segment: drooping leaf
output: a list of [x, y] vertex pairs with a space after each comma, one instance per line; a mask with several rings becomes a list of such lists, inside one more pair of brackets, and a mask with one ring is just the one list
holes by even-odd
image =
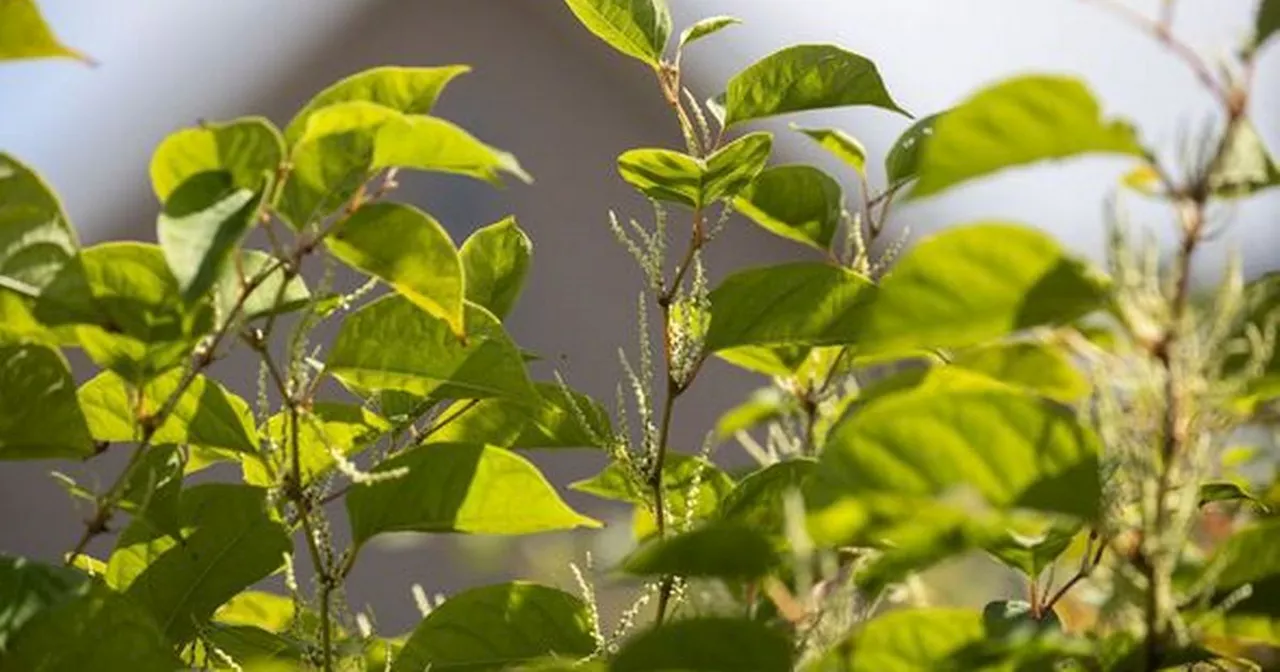
[[0, 460], [59, 458], [83, 458], [93, 454], [94, 446], [86, 420], [76, 400], [74, 380], [66, 362], [57, 351], [47, 346], [35, 344], [0, 345]]
[[985, 635], [981, 614], [975, 611], [937, 608], [899, 610], [877, 616], [865, 624], [842, 645], [837, 645], [814, 669], [825, 672], [829, 670], [846, 670], [850, 672], [912, 672], [947, 668], [954, 655], [966, 647], [981, 641]]
[[873, 396], [863, 405], [847, 415], [829, 432], [808, 491], [814, 510], [837, 506], [841, 498], [892, 497], [926, 502], [961, 491], [974, 493], [991, 506], [1033, 509], [1090, 519], [1096, 515], [1100, 490], [1097, 439], [1070, 410], [1021, 391], [957, 369], [940, 369], [927, 372], [916, 386]]
[[985, 550], [1004, 564], [1021, 572], [1031, 580], [1036, 580], [1045, 569], [1068, 548], [1083, 526], [1079, 521], [1055, 520], [1037, 525], [1029, 525], [1022, 529], [1010, 528], [1002, 535], [985, 546]]
[[[77, 237], [53, 191], [32, 169], [8, 154], [0, 152], [0, 287], [31, 298], [38, 296], [67, 265], [73, 265], [80, 246]], [[24, 2], [0, 4], [0, 15], [8, 8], [22, 6]], [[0, 18], [0, 32], [10, 27]]]
[[459, 401], [442, 411], [438, 418], [453, 418], [428, 437], [427, 441], [439, 443], [479, 443], [513, 449], [537, 449], [583, 447], [606, 448], [613, 431], [606, 411], [598, 402], [576, 391], [567, 392], [557, 383], [534, 383], [538, 399], [532, 404], [501, 398], [492, 398], [479, 401]]
[[532, 399], [534, 392], [519, 351], [493, 315], [473, 304], [467, 304], [465, 322], [468, 326], [465, 341], [460, 341], [445, 322], [424, 312], [403, 296], [393, 295], [378, 299], [349, 314], [343, 323], [329, 355], [325, 369], [348, 386], [369, 391], [396, 390], [423, 397], [430, 395], [440, 398], [480, 398], [507, 396], [517, 399]]
[[718, 511], [718, 518], [747, 525], [754, 529], [773, 534], [781, 534], [783, 530], [785, 499], [791, 491], [798, 492], [817, 465], [812, 459], [793, 459], [777, 463], [759, 470], [745, 477], [725, 495]]
[[717, 422], [716, 435], [722, 440], [732, 437], [738, 432], [749, 430], [761, 424], [787, 415], [799, 411], [800, 407], [792, 396], [775, 387], [765, 387], [757, 390], [750, 395], [747, 400], [724, 413]]
[[187, 302], [197, 301], [213, 287], [256, 219], [262, 196], [252, 189], [237, 186], [231, 173], [222, 171], [196, 173], [170, 192], [157, 221], [157, 237], [166, 261], [176, 280], [183, 298]]
[[792, 645], [788, 637], [758, 621], [718, 617], [681, 619], [638, 633], [625, 642], [610, 664], [610, 672], [655, 672], [659, 670], [680, 670], [684, 672], [737, 672], [748, 670], [755, 672], [790, 672], [792, 668]]
[[599, 526], [598, 522], [574, 511], [565, 503], [534, 465], [515, 453], [501, 448], [471, 444], [427, 444], [407, 451], [381, 463], [374, 472], [383, 474], [399, 469], [408, 470], [403, 476], [357, 486], [345, 497], [355, 543], [361, 544], [380, 533], [398, 531], [514, 535]]
[[832, 45], [808, 44], [789, 47], [765, 57], [733, 77], [726, 88], [725, 125], [729, 126], [746, 121], [793, 112], [845, 106], [869, 105], [900, 113], [907, 114], [890, 96], [874, 63], [862, 56]]
[[459, 253], [465, 279], [466, 299], [486, 308], [500, 319], [504, 319], [513, 307], [522, 290], [532, 257], [532, 243], [513, 217], [509, 217], [477, 230], [464, 241]]
[[1280, 167], [1263, 142], [1252, 122], [1246, 119], [1234, 126], [1232, 134], [1224, 154], [1209, 179], [1209, 185], [1219, 198], [1243, 197], [1280, 185]]
[[75, 570], [38, 564], [22, 558], [3, 556], [0, 560], [0, 601], [5, 607], [0, 613], [0, 668], [7, 670], [39, 670], [47, 672], [73, 672], [86, 669], [109, 670], [179, 669], [179, 665], [155, 620], [129, 598], [114, 592]]
[[415, 672], [422, 669], [474, 671], [505, 670], [543, 658], [554, 657], [570, 661], [586, 657], [596, 649], [591, 612], [579, 599], [561, 591], [527, 582], [515, 582], [472, 589], [448, 598], [416, 627], [393, 662], [391, 672]]
[[293, 118], [286, 129], [285, 136], [291, 146], [297, 144], [306, 130], [311, 116], [318, 110], [340, 103], [359, 101], [372, 103], [406, 114], [428, 114], [445, 87], [456, 77], [469, 71], [470, 67], [459, 65], [446, 66], [423, 67], [382, 66], [356, 73], [333, 84], [311, 99]]
[[262, 273], [268, 273], [262, 281], [242, 300], [240, 309], [244, 318], [248, 320], [299, 309], [309, 301], [311, 295], [302, 276], [294, 275], [286, 280], [286, 272], [282, 266], [278, 266], [274, 257], [258, 250], [241, 249], [237, 259], [224, 265], [223, 273], [215, 288], [215, 301], [222, 320], [230, 320], [245, 282], [249, 282]]
[[618, 170], [623, 179], [647, 196], [656, 200], [678, 203], [697, 210], [723, 199], [730, 199], [749, 185], [763, 169], [772, 148], [772, 138], [768, 133], [758, 132], [746, 135], [723, 147], [710, 156], [705, 161], [682, 153], [663, 149], [638, 149], [625, 152], [618, 158]]
[[869, 311], [861, 311], [856, 322], [856, 341], [867, 353], [968, 346], [1037, 326], [1068, 323], [1105, 305], [1110, 282], [1092, 267], [1067, 255], [1050, 236], [1026, 227], [1001, 223], [986, 223], [954, 228], [933, 236], [912, 248], [881, 283]]
[[1202, 482], [1199, 487], [1199, 506], [1203, 507], [1208, 504], [1216, 502], [1247, 501], [1265, 511], [1269, 509], [1264, 502], [1242, 485], [1232, 481], [1220, 480]]
[[799, 262], [739, 271], [726, 278], [710, 295], [712, 318], [706, 338], [706, 349], [715, 351], [747, 345], [836, 344], [851, 342], [856, 328], [866, 319], [866, 307], [874, 291], [869, 280], [849, 270], [827, 264]]
[[150, 166], [150, 176], [155, 194], [162, 203], [167, 202], [180, 185], [202, 172], [229, 172], [233, 187], [254, 192], [269, 192], [274, 185], [274, 179], [286, 152], [284, 140], [279, 130], [267, 119], [260, 117], [245, 117], [222, 123], [208, 124], [180, 130], [166, 137], [153, 154]]
[[735, 210], [774, 234], [825, 251], [829, 250], [842, 216], [843, 196], [840, 184], [821, 170], [807, 165], [795, 164], [772, 167], [762, 171], [750, 185], [733, 201]]
[[1046, 75], [1029, 75], [1010, 79], [982, 90], [935, 120], [933, 135], [924, 145], [918, 166], [918, 179], [908, 198], [919, 198], [938, 193], [961, 183], [1011, 168], [1048, 160], [1063, 159], [1090, 153], [1116, 154], [1141, 157], [1143, 153], [1132, 127], [1124, 122], [1104, 120], [1098, 103], [1084, 84], [1072, 78]]
[[756, 528], [734, 523], [715, 522], [663, 539], [651, 539], [622, 560], [621, 568], [625, 573], [640, 576], [660, 576], [711, 577], [738, 580], [750, 580], [764, 576], [776, 567], [781, 559], [773, 543]]
[[[686, 521], [694, 523], [708, 519], [715, 515], [721, 501], [733, 486], [733, 480], [719, 468], [701, 457], [668, 451], [663, 467], [663, 492], [667, 519], [683, 525]], [[652, 509], [653, 503], [653, 489], [646, 481], [637, 478], [623, 466], [613, 461], [594, 477], [569, 484], [570, 489], [613, 501], [635, 504], [634, 531], [638, 539], [646, 538], [656, 530]], [[691, 499], [696, 505], [693, 510], [688, 509]]]
[[1280, 31], [1280, 0], [1261, 0], [1255, 19], [1254, 44], [1259, 47], [1266, 43], [1268, 39]]
[[866, 174], [866, 150], [860, 141], [842, 130], [830, 128], [803, 128], [791, 123], [792, 129], [804, 134], [862, 176]]
[[71, 58], [90, 65], [94, 64], [93, 60], [85, 54], [62, 43], [45, 21], [35, 0], [6, 0], [0, 3], [0, 61], [23, 59], [55, 58]]
[[678, 41], [678, 49], [682, 50], [690, 44], [731, 26], [742, 23], [740, 19], [730, 16], [716, 16], [700, 20], [682, 31]]
[[[214, 380], [198, 375], [179, 397], [170, 414], [157, 428], [152, 438], [152, 444], [196, 445], [248, 453], [256, 452], [258, 447], [251, 409], [247, 402], [227, 390]], [[150, 416], [156, 413], [176, 391], [185, 374], [180, 371], [173, 371], [151, 381], [141, 388], [141, 400], [125, 380], [113, 372], [104, 372], [84, 384], [76, 394], [94, 440], [114, 442], [133, 442], [139, 439], [141, 430], [138, 424], [138, 411]]]
[[[333, 469], [337, 463], [337, 457], [348, 458], [366, 448], [380, 436], [391, 429], [391, 424], [371, 411], [360, 406], [331, 402], [317, 402], [305, 412], [299, 414], [297, 443], [302, 485], [306, 485]], [[291, 473], [293, 442], [289, 412], [282, 412], [270, 417], [263, 430], [263, 439], [274, 443], [275, 448], [266, 460], [260, 455], [246, 455], [241, 459], [245, 483], [265, 487], [278, 485], [282, 476]]]
[[135, 521], [121, 533], [107, 566], [106, 581], [110, 587], [123, 592], [145, 607], [155, 618], [171, 641], [183, 642], [194, 635], [199, 624], [207, 622], [218, 607], [281, 566], [284, 553], [293, 549], [284, 525], [267, 514], [266, 490], [241, 485], [210, 482], [192, 487], [182, 492], [179, 516], [185, 536], [181, 543], [162, 535], [145, 522]]
[[416, 306], [447, 323], [454, 333], [460, 336], [464, 333], [464, 280], [461, 260], [446, 230], [429, 215], [409, 205], [387, 202], [366, 204], [343, 221], [324, 241], [334, 256], [354, 268], [383, 280]]
[[1025, 388], [1046, 397], [1068, 403], [1080, 400], [1089, 393], [1090, 383], [1074, 365], [1062, 349], [1041, 342], [1027, 341], [1019, 341], [980, 346], [963, 351], [952, 360], [952, 365], [978, 372], [1008, 384]]
[[[389, 168], [400, 168], [458, 174], [501, 185], [501, 173], [509, 174], [526, 183], [533, 181], [513, 155], [485, 144], [455, 124], [439, 118], [422, 115], [393, 117], [380, 127], [377, 134], [372, 168], [376, 169]], [[339, 108], [335, 105], [317, 114], [326, 114]]]
[[924, 147], [933, 134], [935, 125], [942, 112], [922, 118], [914, 123], [894, 142], [885, 158], [886, 175], [891, 186], [913, 179], [917, 176]]
[[569, 8], [589, 31], [618, 51], [655, 67], [659, 65], [672, 29], [672, 20], [665, 0], [565, 0]]

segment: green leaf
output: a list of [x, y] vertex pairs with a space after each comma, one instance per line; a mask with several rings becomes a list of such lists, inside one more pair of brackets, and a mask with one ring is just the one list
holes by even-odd
[[856, 341], [866, 353], [956, 347], [978, 344], [1032, 327], [1069, 323], [1105, 305], [1110, 283], [1090, 266], [1067, 255], [1050, 236], [1027, 227], [1002, 223], [984, 223], [949, 229], [916, 245], [881, 283], [870, 310], [861, 312], [856, 322]]
[[685, 154], [663, 149], [638, 149], [625, 152], [618, 158], [618, 170], [623, 179], [647, 196], [656, 200], [675, 202], [698, 210], [723, 199], [729, 199], [748, 186], [764, 168], [772, 147], [772, 138], [768, 133], [758, 132], [746, 135], [723, 147], [710, 156], [705, 161]]
[[822, 171], [811, 166], [798, 164], [772, 167], [765, 170], [733, 201], [735, 210], [774, 234], [825, 251], [829, 249], [841, 220], [843, 208], [843, 195], [839, 183]]
[[514, 305], [522, 290], [532, 257], [532, 242], [512, 216], [478, 230], [465, 239], [459, 253], [465, 279], [466, 299], [487, 309], [500, 319], [504, 319]]
[[[216, 382], [198, 374], [178, 399], [171, 414], [157, 428], [152, 438], [152, 444], [191, 444], [253, 454], [259, 449], [249, 404]], [[141, 388], [141, 400], [127, 381], [112, 372], [103, 372], [83, 385], [76, 394], [94, 440], [114, 442], [136, 442], [140, 435], [137, 416], [139, 410], [148, 415], [156, 413], [176, 391], [185, 374], [180, 371], [174, 371], [151, 381]]]
[[752, 120], [793, 112], [847, 106], [868, 105], [907, 115], [889, 94], [874, 63], [867, 58], [832, 45], [810, 44], [792, 46], [776, 52], [753, 64], [730, 80], [726, 92], [726, 126]]
[[251, 280], [269, 269], [274, 268], [258, 286], [246, 296], [241, 306], [241, 313], [246, 320], [297, 310], [309, 302], [311, 295], [301, 275], [294, 275], [286, 280], [286, 274], [283, 266], [277, 266], [275, 257], [257, 250], [245, 249], [239, 251], [238, 259], [233, 263], [225, 264], [215, 290], [215, 300], [219, 314], [224, 322], [231, 319], [244, 282]]
[[227, 625], [254, 626], [273, 633], [279, 633], [285, 631], [293, 624], [295, 615], [295, 606], [292, 598], [267, 592], [250, 590], [238, 594], [218, 608], [213, 615], [213, 621]]
[[589, 31], [618, 51], [655, 67], [659, 66], [672, 29], [672, 20], [665, 0], [564, 0], [569, 8]]
[[434, 67], [410, 67], [388, 66], [372, 68], [350, 76], [330, 86], [317, 95], [298, 112], [286, 128], [285, 136], [291, 146], [297, 144], [306, 130], [311, 116], [318, 110], [340, 103], [359, 101], [373, 103], [406, 114], [428, 114], [445, 87], [456, 77], [469, 71], [469, 66], [449, 65]]
[[1020, 529], [1010, 528], [1002, 535], [986, 545], [985, 550], [1005, 565], [1021, 572], [1031, 580], [1035, 580], [1067, 549], [1082, 527], [1080, 521], [1054, 520], [1047, 523], [1028, 525]]
[[57, 347], [78, 345], [73, 327], [50, 328], [39, 322], [34, 315], [35, 300], [0, 286], [0, 344], [20, 344], [31, 343]]
[[157, 237], [166, 261], [178, 283], [183, 299], [188, 302], [197, 301], [213, 287], [248, 231], [254, 225], [261, 203], [262, 194], [234, 185], [232, 173], [219, 171], [198, 173], [179, 185], [169, 196], [157, 220]]
[[209, 172], [229, 172], [234, 187], [252, 192], [270, 192], [286, 152], [284, 140], [279, 130], [267, 119], [260, 117], [245, 117], [223, 123], [203, 124], [197, 128], [182, 129], [166, 137], [153, 154], [150, 166], [150, 175], [154, 191], [161, 203], [167, 203], [180, 185], [199, 174]]
[[71, 58], [89, 65], [96, 64], [89, 56], [64, 44], [59, 40], [45, 21], [35, 0], [4, 0], [0, 5], [0, 61], [23, 59], [56, 58]]
[[861, 176], [865, 177], [866, 171], [866, 151], [862, 143], [852, 136], [841, 130], [829, 128], [803, 128], [791, 123], [791, 128], [805, 135], [853, 169]]
[[74, 380], [66, 362], [56, 349], [37, 344], [0, 345], [0, 460], [58, 458], [84, 458], [94, 454], [94, 446], [86, 420], [76, 400]]
[[74, 672], [80, 670], [178, 670], [179, 665], [156, 622], [128, 597], [115, 593], [75, 570], [38, 564], [22, 558], [0, 556], [0, 603], [6, 606], [0, 616], [0, 668], [8, 670], [39, 670], [43, 672]]
[[[668, 451], [663, 468], [663, 488], [667, 519], [682, 523], [686, 521], [695, 522], [708, 519], [715, 515], [720, 502], [733, 486], [733, 480], [713, 464], [701, 457]], [[573, 490], [593, 495], [604, 499], [629, 503], [637, 506], [634, 525], [637, 538], [645, 538], [655, 530], [651, 509], [653, 498], [652, 488], [645, 481], [629, 471], [626, 466], [613, 462], [593, 477], [572, 483], [568, 487]], [[690, 501], [696, 501], [696, 508], [690, 512], [688, 505]]]
[[985, 521], [974, 521], [965, 511], [955, 508], [925, 505], [898, 509], [869, 506], [870, 523], [850, 540], [855, 545], [869, 544], [880, 551], [858, 564], [854, 583], [864, 595], [880, 595], [892, 585], [903, 583], [908, 577], [918, 574], [943, 561], [981, 546], [989, 531]]
[[428, 444], [401, 453], [379, 464], [373, 473], [385, 474], [399, 470], [408, 472], [399, 476], [357, 486], [345, 497], [355, 543], [362, 544], [378, 534], [398, 531], [514, 535], [599, 526], [598, 522], [574, 511], [564, 502], [535, 466], [516, 453], [500, 448], [470, 444]]
[[719, 358], [735, 366], [767, 376], [791, 377], [805, 361], [811, 349], [807, 346], [794, 345], [774, 346], [752, 346], [748, 345], [723, 349], [715, 353]]
[[757, 621], [719, 617], [679, 619], [635, 635], [625, 642], [609, 665], [610, 672], [653, 672], [679, 669], [684, 672], [790, 672], [792, 668], [792, 645], [789, 638], [780, 632]]
[[789, 492], [799, 491], [816, 466], [816, 461], [805, 458], [799, 458], [776, 463], [752, 473], [744, 478], [725, 495], [719, 507], [718, 519], [737, 522], [771, 534], [783, 533], [785, 499]]
[[690, 44], [722, 30], [728, 27], [743, 23], [740, 19], [730, 16], [716, 16], [700, 20], [681, 32], [678, 43], [678, 49], [682, 50]]
[[1062, 349], [1045, 343], [1029, 341], [990, 344], [965, 350], [952, 359], [952, 365], [978, 372], [1010, 385], [1024, 388], [1046, 397], [1068, 403], [1078, 401], [1090, 393], [1090, 384]]
[[837, 645], [814, 670], [845, 670], [849, 672], [921, 672], [948, 668], [953, 656], [966, 647], [981, 642], [985, 636], [982, 618], [978, 612], [969, 610], [932, 608], [894, 611], [877, 616], [864, 625], [842, 645]]
[[215, 610], [246, 588], [271, 574], [282, 565], [284, 553], [293, 550], [285, 527], [266, 513], [266, 490], [241, 485], [212, 483], [194, 486], [182, 492], [179, 515], [185, 538], [181, 543], [160, 534], [144, 521], [134, 521], [121, 533], [107, 566], [106, 582], [111, 587], [125, 593], [149, 610], [172, 642], [184, 642], [194, 636], [200, 624], [208, 622]]
[[391, 672], [434, 670], [499, 671], [551, 656], [572, 659], [585, 658], [596, 650], [591, 609], [576, 597], [555, 589], [525, 582], [514, 582], [472, 589], [451, 597], [433, 611], [415, 628], [391, 667]]
[[1233, 132], [1223, 156], [1208, 179], [1216, 197], [1231, 198], [1247, 196], [1272, 187], [1280, 186], [1280, 167], [1268, 151], [1252, 122], [1246, 118], [1233, 127]]
[[1231, 481], [1219, 480], [1202, 482], [1199, 487], [1199, 500], [1198, 505], [1202, 507], [1210, 503], [1237, 501], [1247, 501], [1256, 506], [1265, 513], [1268, 509], [1264, 502], [1242, 485]]
[[[74, 265], [80, 247], [77, 237], [53, 191], [32, 169], [8, 154], [0, 152], [0, 288], [14, 291], [26, 297], [36, 297], [58, 276], [65, 266]], [[1, 14], [22, 5], [11, 0], [0, 7]], [[5, 21], [0, 20], [0, 24], [8, 28]]]
[[324, 242], [333, 255], [355, 269], [374, 276], [389, 284], [415, 305], [447, 323], [456, 335], [464, 335], [464, 283], [462, 263], [447, 231], [430, 216], [410, 205], [383, 202], [366, 204], [344, 220]]
[[424, 312], [403, 296], [393, 295], [373, 301], [347, 316], [341, 327], [326, 364], [326, 370], [350, 387], [366, 390], [396, 390], [424, 397], [430, 395], [440, 398], [480, 398], [507, 396], [518, 399], [533, 398], [534, 393], [519, 351], [493, 315], [473, 304], [467, 304], [465, 322], [468, 326], [465, 342], [459, 340], [447, 323]]
[[722, 440], [732, 437], [738, 432], [749, 430], [771, 420], [777, 419], [799, 411], [800, 407], [795, 398], [776, 387], [766, 387], [754, 391], [747, 400], [724, 413], [720, 418], [716, 427], [717, 437]]
[[1089, 153], [1117, 154], [1141, 157], [1143, 153], [1132, 127], [1124, 122], [1103, 120], [1099, 104], [1084, 84], [1073, 78], [1043, 75], [1030, 75], [1010, 79], [982, 90], [937, 119], [932, 137], [925, 144], [918, 168], [919, 177], [908, 198], [919, 198], [938, 193], [961, 183], [1011, 168], [1048, 160], [1063, 159]]
[[1280, 546], [1274, 542], [1280, 535], [1280, 518], [1268, 518], [1237, 530], [1215, 553], [1206, 566], [1217, 573], [1205, 578], [1216, 578], [1212, 583], [1221, 595], [1226, 595], [1246, 585], [1252, 586], [1250, 595], [1232, 607], [1232, 613], [1259, 614], [1280, 617], [1280, 601], [1275, 600], [1280, 593]]
[[[390, 423], [371, 411], [360, 406], [330, 402], [317, 402], [307, 411], [300, 414], [298, 426], [298, 452], [303, 486], [333, 469], [338, 464], [335, 455], [347, 458], [359, 453], [391, 429]], [[289, 413], [282, 412], [270, 417], [263, 430], [263, 439], [274, 443], [277, 448], [264, 459], [260, 454], [245, 455], [242, 460], [244, 479], [250, 485], [266, 487], [278, 485], [283, 475], [292, 471], [292, 442]]]
[[[378, 129], [372, 168], [400, 168], [457, 174], [501, 185], [500, 173], [509, 174], [526, 183], [533, 182], [531, 178], [522, 168], [513, 155], [485, 144], [451, 122], [434, 117], [415, 115], [392, 118]], [[340, 109], [336, 105], [317, 114], [327, 114]]]
[[479, 443], [513, 449], [536, 449], [585, 447], [606, 449], [613, 433], [608, 414], [598, 402], [576, 391], [567, 391], [558, 383], [534, 383], [538, 399], [532, 404], [501, 398], [492, 398], [479, 401], [459, 401], [439, 413], [438, 418], [454, 418], [425, 439], [434, 443]]
[[869, 280], [847, 269], [820, 263], [799, 262], [744, 270], [730, 275], [710, 295], [712, 318], [706, 338], [707, 351], [717, 351], [746, 345], [835, 344], [850, 342], [855, 329], [863, 321], [873, 286]]
[[846, 415], [829, 433], [809, 492], [816, 509], [832, 506], [842, 498], [879, 497], [907, 498], [927, 502], [943, 496], [957, 496], [957, 489], [979, 495], [992, 506], [1032, 509], [1090, 519], [1096, 515], [1100, 494], [1098, 441], [1073, 413], [1059, 405], [957, 369], [938, 369], [925, 374], [916, 387], [872, 396], [865, 404]]
[[756, 579], [766, 575], [780, 563], [781, 559], [772, 542], [757, 530], [740, 524], [713, 522], [690, 531], [662, 539], [654, 538], [642, 545], [623, 560], [621, 568], [625, 573], [640, 576], [659, 576], [710, 577], [738, 580]]
[[1260, 48], [1267, 40], [1280, 31], [1280, 0], [1261, 0], [1255, 19], [1255, 27], [1254, 44]]
[[152, 446], [142, 457], [125, 487], [119, 507], [134, 516], [135, 520], [144, 519], [162, 533], [180, 541], [183, 536], [179, 515], [180, 495], [183, 483], [184, 467], [182, 453], [175, 445]]
[[990, 602], [983, 607], [982, 616], [984, 628], [988, 635], [997, 638], [1006, 638], [1020, 631], [1036, 632], [1042, 630], [1062, 630], [1062, 625], [1054, 611], [1048, 611], [1039, 619], [1035, 618], [1030, 604], [1020, 600], [1000, 600]]
[[914, 123], [894, 142], [885, 158], [885, 169], [890, 186], [915, 178], [918, 173], [924, 146], [934, 133], [936, 123], [942, 112], [922, 118]]

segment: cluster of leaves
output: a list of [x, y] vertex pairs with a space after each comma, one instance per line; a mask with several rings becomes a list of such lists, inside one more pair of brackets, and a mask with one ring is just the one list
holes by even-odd
[[[862, 144], [841, 129], [796, 128], [839, 159], [861, 187], [851, 213], [839, 181], [810, 165], [770, 165], [773, 134], [737, 131], [752, 121], [828, 107], [867, 106], [909, 118], [868, 58], [832, 45], [789, 46], [748, 67], [705, 103], [681, 84], [681, 60], [688, 46], [737, 22], [720, 16], [691, 25], [671, 48], [672, 18], [662, 0], [565, 0], [569, 10], [608, 45], [651, 68], [687, 142], [683, 149], [635, 148], [618, 157], [619, 176], [655, 203], [654, 225], [612, 223], [646, 275], [638, 364], [624, 363], [633, 403], [607, 410], [559, 379], [534, 381], [525, 354], [503, 328], [531, 262], [531, 242], [512, 218], [478, 229], [459, 247], [429, 213], [392, 200], [399, 170], [447, 172], [500, 184], [503, 175], [528, 180], [516, 159], [430, 112], [461, 66], [372, 69], [339, 81], [308, 102], [282, 130], [256, 116], [180, 130], [157, 147], [151, 165], [159, 243], [111, 242], [83, 248], [52, 191], [26, 164], [0, 153], [0, 460], [91, 458], [110, 450], [130, 453], [120, 478], [100, 493], [63, 479], [92, 512], [62, 567], [0, 556], [0, 667], [7, 669], [363, 669], [700, 670], [1163, 669], [1207, 661], [1246, 665], [1254, 646], [1279, 646], [1280, 561], [1275, 552], [1280, 486], [1259, 495], [1221, 467], [1233, 428], [1273, 422], [1280, 358], [1274, 357], [1276, 280], [1270, 275], [1242, 288], [1233, 276], [1214, 304], [1189, 295], [1186, 270], [1206, 227], [1207, 204], [1280, 185], [1280, 171], [1247, 117], [1248, 86], [1213, 79], [1228, 118], [1220, 141], [1176, 182], [1130, 124], [1104, 118], [1087, 86], [1066, 76], [1028, 75], [998, 83], [909, 126], [885, 157], [881, 190]], [[409, 634], [385, 636], [343, 602], [343, 582], [370, 540], [387, 533], [515, 535], [600, 526], [571, 508], [520, 450], [588, 447], [612, 456], [605, 470], [571, 488], [635, 506], [635, 550], [616, 569], [646, 584], [617, 631], [606, 634], [587, 581], [582, 596], [519, 581], [464, 591], [430, 610]], [[921, 199], [1008, 169], [1088, 154], [1113, 154], [1135, 164], [1123, 187], [1169, 203], [1180, 216], [1182, 242], [1171, 272], [1128, 263], [1120, 242], [1109, 274], [1071, 256], [1046, 234], [1012, 222], [979, 222], [951, 228], [916, 245], [891, 268], [877, 250], [894, 202]], [[712, 358], [763, 375], [769, 382], [721, 419], [707, 446], [733, 436], [761, 463], [730, 475], [702, 453], [676, 452], [667, 444], [677, 402]], [[914, 593], [918, 574], [943, 560], [976, 550], [1023, 574], [1029, 600], [995, 600], [981, 610], [924, 606]], [[701, 252], [731, 225], [732, 213], [817, 255], [813, 260], [738, 270], [709, 282]], [[0, 0], [0, 58], [66, 55], [28, 0]], [[259, 356], [261, 389], [253, 404], [210, 377], [210, 367], [236, 343]], [[1279, 3], [1266, 1], [1243, 64], [1276, 29]], [[352, 545], [337, 549], [325, 505], [342, 501]], [[77, 387], [64, 355], [76, 349], [101, 371]], [[688, 222], [686, 249], [669, 263], [670, 213]], [[646, 305], [661, 314], [661, 362], [648, 351]], [[307, 335], [324, 320], [340, 322], [334, 342], [317, 350]], [[240, 473], [235, 482], [187, 477], [218, 463]], [[334, 287], [335, 263], [369, 278], [357, 288]], [[85, 552], [108, 528], [119, 530], [104, 561]], [[1086, 585], [1101, 595], [1097, 610], [1076, 598]], [[255, 589], [282, 574], [287, 595]], [[313, 580], [300, 584], [295, 557], [305, 557]], [[1069, 561], [1080, 569], [1059, 583], [1054, 569]], [[322, 278], [308, 282], [307, 263], [323, 263]], [[654, 620], [630, 632], [647, 604]]]

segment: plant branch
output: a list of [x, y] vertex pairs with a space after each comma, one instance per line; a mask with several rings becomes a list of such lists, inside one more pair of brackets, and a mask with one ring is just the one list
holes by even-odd
[[[1091, 530], [1086, 543], [1086, 547], [1081, 559], [1081, 565], [1075, 574], [1071, 577], [1050, 597], [1041, 605], [1039, 613], [1051, 613], [1053, 608], [1076, 584], [1090, 576], [1100, 563], [1107, 545], [1106, 540], [1099, 542], [1099, 536], [1096, 530]], [[1093, 545], [1097, 543], [1096, 551]]]

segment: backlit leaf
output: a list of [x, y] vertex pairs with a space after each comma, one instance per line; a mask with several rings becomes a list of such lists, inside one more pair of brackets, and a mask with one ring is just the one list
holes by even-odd
[[665, 0], [565, 0], [569, 8], [586, 28], [602, 40], [618, 51], [653, 66], [659, 65], [672, 29], [672, 20]]
[[532, 258], [532, 243], [513, 217], [509, 217], [477, 230], [464, 241], [459, 253], [465, 279], [466, 299], [486, 308], [500, 319], [504, 319], [513, 307], [522, 289]]
[[798, 262], [743, 270], [730, 275], [710, 293], [712, 319], [706, 338], [706, 349], [714, 351], [748, 345], [819, 344], [851, 343], [856, 327], [866, 320], [866, 309], [874, 290], [870, 281], [854, 272], [829, 264]]
[[703, 19], [690, 26], [681, 33], [678, 43], [678, 48], [683, 49], [690, 44], [733, 25], [740, 24], [741, 20], [731, 16], [716, 16]]
[[734, 200], [734, 209], [772, 233], [824, 251], [829, 249], [841, 220], [843, 208], [843, 195], [839, 183], [819, 169], [806, 165], [796, 164], [772, 167], [765, 170]]
[[0, 345], [0, 460], [58, 458], [83, 458], [93, 454], [94, 446], [85, 418], [76, 400], [74, 380], [66, 362], [56, 350], [39, 344]]
[[59, 40], [45, 21], [35, 0], [4, 0], [0, 5], [0, 61], [22, 59], [54, 58], [54, 57], [75, 59], [90, 65], [94, 64], [93, 60], [85, 54], [64, 44]]
[[792, 123], [791, 128], [805, 135], [836, 157], [859, 174], [865, 176], [866, 168], [866, 151], [861, 142], [847, 133], [838, 129], [826, 128], [803, 128]]
[[157, 238], [166, 261], [176, 280], [184, 300], [190, 302], [198, 301], [213, 287], [256, 219], [262, 196], [251, 189], [235, 186], [231, 172], [212, 171], [195, 174], [180, 184], [170, 193], [157, 220]]
[[216, 123], [180, 130], [166, 137], [153, 154], [150, 166], [150, 175], [154, 191], [161, 202], [167, 202], [177, 188], [192, 177], [204, 172], [225, 172], [230, 174], [234, 187], [254, 192], [269, 191], [286, 152], [283, 136], [268, 119], [260, 117], [246, 117], [223, 123]]

